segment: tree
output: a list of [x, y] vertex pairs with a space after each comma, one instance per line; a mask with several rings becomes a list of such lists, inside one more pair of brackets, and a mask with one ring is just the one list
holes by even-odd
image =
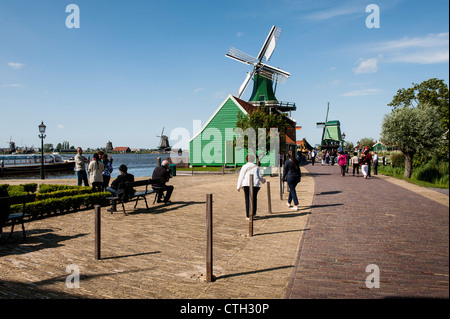
[[365, 137], [360, 140], [360, 149], [364, 149], [364, 147], [368, 147], [369, 151], [371, 151], [375, 142], [373, 138], [371, 138]]
[[54, 149], [53, 144], [49, 143], [47, 143], [43, 145], [44, 151], [44, 153], [53, 152]]
[[382, 127], [381, 138], [383, 142], [388, 145], [394, 145], [398, 147], [401, 152], [405, 155], [405, 171], [404, 176], [410, 179], [412, 172], [412, 160], [415, 153], [428, 150], [438, 145], [442, 140], [443, 129], [440, 125], [436, 125], [439, 121], [439, 114], [435, 111], [435, 107], [426, 104], [415, 107], [404, 106], [399, 108], [395, 108], [391, 113], [384, 116]]
[[[267, 106], [262, 106], [245, 116], [241, 111], [237, 114], [238, 119], [236, 124], [236, 128], [240, 128], [244, 131], [251, 127], [256, 132], [255, 137], [257, 140], [249, 141], [254, 145], [258, 145], [258, 150], [263, 146], [265, 146], [265, 154], [257, 153], [258, 160], [267, 155], [272, 151], [280, 151], [271, 149], [270, 139], [271, 129], [275, 128], [279, 131], [280, 141], [285, 141], [285, 133], [287, 126], [286, 121], [282, 115], [277, 113], [269, 113]], [[248, 150], [249, 144], [248, 138], [244, 140], [244, 148]], [[256, 142], [261, 143], [259, 142], [265, 138], [265, 145], [256, 144]], [[264, 135], [257, 135], [261, 132], [260, 128], [264, 129]]]
[[432, 78], [419, 84], [412, 83], [413, 87], [406, 89], [403, 88], [398, 90], [392, 101], [387, 105], [393, 107], [394, 110], [403, 107], [419, 107], [422, 105], [428, 105], [433, 107], [439, 116], [438, 120], [443, 130], [443, 135], [444, 143], [442, 143], [439, 150], [440, 156], [448, 159], [449, 135], [449, 90], [447, 84], [445, 84], [443, 80]]

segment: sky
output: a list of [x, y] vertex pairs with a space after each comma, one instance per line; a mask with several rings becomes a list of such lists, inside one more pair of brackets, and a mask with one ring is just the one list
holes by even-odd
[[[285, 84], [277, 85], [277, 100], [296, 103], [297, 110], [291, 115], [302, 129], [297, 132], [297, 140], [304, 138], [312, 145], [320, 144], [322, 130], [315, 124], [325, 120], [328, 102], [330, 106], [328, 120], [339, 120], [347, 141], [355, 143], [363, 138], [379, 139], [384, 115], [391, 112], [389, 104], [398, 90], [432, 78], [442, 79], [449, 84], [449, 2], [445, 0], [422, 1], [416, 0], [222, 0], [172, 0], [168, 1], [120, 0], [0, 0], [0, 148], [8, 148], [10, 139], [18, 146], [39, 147], [38, 126], [42, 120], [47, 127], [45, 143], [57, 144], [66, 141], [75, 147], [92, 148], [105, 147], [108, 140], [115, 146], [128, 146], [132, 148], [156, 148], [163, 128], [172, 145], [188, 148], [188, 139], [197, 133], [199, 123], [204, 124], [230, 93], [235, 96], [250, 67], [224, 56], [231, 46], [256, 57], [273, 24], [283, 30], [278, 44], [268, 64], [291, 73]], [[65, 8], [72, 4], [78, 5], [79, 27], [74, 27], [76, 12]], [[241, 99], [248, 100], [252, 91], [250, 84]], [[379, 10], [370, 9], [373, 3]]]

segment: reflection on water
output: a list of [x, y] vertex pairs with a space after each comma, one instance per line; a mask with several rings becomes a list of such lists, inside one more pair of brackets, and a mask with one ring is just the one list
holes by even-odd
[[[127, 165], [129, 174], [130, 173], [137, 177], [151, 177], [154, 169], [157, 164], [157, 159], [159, 156], [163, 160], [170, 156], [168, 154], [111, 154], [111, 158], [113, 159], [113, 167], [112, 178], [119, 176], [119, 166], [123, 164]], [[76, 179], [76, 175], [75, 171], [71, 172], [49, 172], [45, 173], [45, 179]], [[28, 174], [4, 177], [0, 179], [0, 180], [13, 179], [40, 179], [40, 174], [39, 171], [34, 174]], [[87, 157], [92, 158], [92, 154], [83, 154]]]

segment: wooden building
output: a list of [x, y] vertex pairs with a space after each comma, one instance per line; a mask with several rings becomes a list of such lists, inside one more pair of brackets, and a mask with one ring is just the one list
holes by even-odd
[[[232, 95], [228, 96], [212, 115], [197, 134], [190, 140], [190, 165], [197, 166], [222, 166], [223, 164], [231, 166], [234, 165], [241, 166], [245, 163], [246, 151], [242, 149], [237, 149], [234, 142], [234, 135], [229, 133], [236, 128], [236, 124], [239, 112], [247, 115], [257, 109], [259, 103], [253, 103], [246, 102]], [[296, 147], [296, 121], [286, 116], [285, 116], [288, 126], [286, 133], [286, 141], [281, 142], [280, 148], [284, 151], [288, 149]], [[262, 165], [268, 165], [267, 163], [275, 161], [274, 154], [270, 154], [266, 156]]]

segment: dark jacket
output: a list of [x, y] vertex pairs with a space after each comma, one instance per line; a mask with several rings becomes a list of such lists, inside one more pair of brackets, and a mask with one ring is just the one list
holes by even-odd
[[118, 197], [120, 198], [126, 197], [130, 197], [134, 194], [124, 194], [124, 190], [122, 189], [118, 190], [119, 185], [120, 183], [129, 182], [134, 182], [134, 175], [126, 173], [121, 173], [111, 184], [111, 188], [112, 188], [117, 191], [118, 191]]
[[156, 167], [153, 172], [152, 177], [153, 180], [159, 179], [162, 182], [154, 185], [158, 186], [165, 186], [165, 185], [169, 180], [172, 177], [170, 172], [169, 169], [168, 169], [163, 166], [159, 167]]
[[[10, 207], [9, 203], [8, 205], [4, 204], [6, 205], [0, 205], [0, 234], [2, 231], [1, 227], [2, 228], [8, 217], [10, 212]], [[3, 188], [0, 187], [0, 197], [9, 197], [9, 194], [7, 190]]]
[[283, 180], [291, 179], [296, 178], [300, 183], [301, 177], [301, 173], [299, 165], [299, 164], [300, 163], [296, 162], [297, 169], [291, 159], [288, 159], [285, 163], [284, 167], [283, 176]]

